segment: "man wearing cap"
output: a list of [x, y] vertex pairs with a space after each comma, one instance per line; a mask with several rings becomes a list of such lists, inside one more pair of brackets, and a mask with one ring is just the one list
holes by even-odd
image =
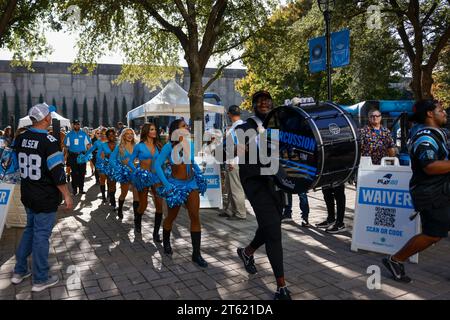
[[73, 130], [68, 133], [65, 138], [64, 143], [68, 151], [68, 165], [71, 169], [71, 175], [72, 191], [75, 196], [79, 192], [80, 194], [84, 194], [84, 182], [86, 171], [86, 163], [81, 164], [77, 163], [77, 158], [79, 154], [86, 152], [88, 148], [92, 143], [90, 138], [84, 131], [80, 130], [80, 120], [73, 120]]
[[258, 91], [252, 97], [252, 107], [256, 116], [250, 118], [244, 123], [236, 127], [235, 131], [238, 139], [238, 144], [235, 149], [239, 158], [239, 175], [245, 194], [253, 209], [257, 220], [258, 226], [253, 240], [246, 248], [237, 248], [237, 254], [243, 262], [245, 268], [248, 273], [253, 274], [257, 273], [254, 261], [254, 252], [263, 245], [265, 245], [267, 255], [276, 279], [277, 287], [274, 298], [277, 300], [291, 300], [290, 293], [286, 286], [284, 275], [283, 254], [281, 228], [281, 219], [283, 203], [282, 197], [282, 193], [276, 189], [274, 175], [262, 175], [263, 165], [259, 156], [256, 157], [256, 163], [251, 163], [250, 159], [254, 158], [250, 151], [255, 150], [258, 134], [264, 131], [262, 124], [267, 115], [273, 108], [272, 98], [269, 92], [265, 91]]
[[[56, 218], [56, 212], [61, 200], [61, 193], [67, 210], [72, 208], [73, 202], [66, 183], [66, 178], [64, 170], [64, 157], [57, 140], [46, 131], [51, 123], [51, 109], [45, 104], [39, 104], [32, 107], [29, 111], [29, 115], [32, 121], [32, 127], [19, 135], [13, 143], [13, 148], [17, 155], [21, 178], [21, 200], [26, 209], [27, 217], [27, 224], [16, 252], [16, 263], [11, 281], [14, 284], [19, 284], [26, 278], [33, 276], [32, 292], [38, 292], [56, 284], [59, 280], [56, 275], [49, 275], [48, 257], [49, 251], [49, 240]], [[32, 254], [32, 272], [28, 270], [27, 258]]]
[[[245, 195], [240, 179], [239, 172], [239, 157], [235, 157], [234, 159], [227, 160], [225, 165], [226, 181], [226, 187], [228, 196], [228, 200], [224, 212], [220, 213], [219, 216], [228, 217], [228, 220], [246, 220]], [[241, 119], [241, 113], [240, 108], [236, 105], [231, 105], [228, 110], [227, 114], [232, 124], [228, 130], [226, 136], [230, 135], [236, 145], [237, 143], [237, 139], [235, 131], [236, 127], [245, 123]]]
[[403, 263], [410, 257], [424, 250], [447, 236], [450, 229], [450, 181], [449, 177], [450, 169], [449, 153], [447, 143], [447, 136], [442, 128], [447, 122], [447, 115], [441, 104], [435, 100], [420, 100], [413, 105], [414, 114], [411, 119], [418, 123], [408, 144], [411, 160], [412, 176], [410, 182], [410, 192], [415, 209], [420, 212], [422, 227], [422, 233], [411, 238], [402, 249], [393, 255], [383, 259], [383, 263], [391, 273], [395, 281], [408, 283], [412, 279], [406, 275]]

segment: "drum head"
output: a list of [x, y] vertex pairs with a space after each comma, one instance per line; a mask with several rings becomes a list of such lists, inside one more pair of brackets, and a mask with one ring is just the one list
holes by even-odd
[[[299, 107], [293, 107], [283, 106], [272, 110], [266, 118], [264, 125], [267, 130], [269, 143], [278, 143], [279, 151], [280, 167], [281, 171], [278, 178], [282, 178], [284, 183], [288, 186], [290, 185], [292, 190], [282, 189], [295, 193], [305, 192], [310, 189], [317, 177], [318, 169], [321, 165], [318, 156], [318, 148], [315, 134], [306, 118], [307, 116]], [[274, 136], [273, 129], [278, 129], [278, 140]]]

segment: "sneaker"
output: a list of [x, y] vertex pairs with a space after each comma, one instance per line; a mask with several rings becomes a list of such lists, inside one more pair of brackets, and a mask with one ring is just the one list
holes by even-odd
[[81, 191], [78, 193], [82, 194], [86, 194], [86, 190], [85, 192], [82, 188]]
[[311, 227], [311, 225], [308, 221], [308, 220], [302, 218], [301, 222], [301, 226], [307, 228]]
[[410, 283], [412, 279], [405, 274], [405, 269], [403, 264], [399, 262], [392, 260], [392, 256], [390, 256], [382, 259], [382, 261], [386, 268], [390, 271], [392, 275], [394, 280], [405, 283]]
[[247, 256], [244, 251], [244, 248], [238, 248], [237, 251], [237, 253], [241, 260], [244, 262], [244, 266], [246, 270], [249, 274], [256, 274], [257, 272], [257, 270], [254, 264], [254, 259], [253, 255], [251, 256]]
[[339, 224], [335, 223], [335, 224], [327, 228], [326, 231], [328, 233], [334, 234], [346, 231], [346, 229], [345, 224]]
[[290, 295], [290, 291], [286, 288], [288, 287], [279, 287], [275, 293], [274, 300], [292, 300], [291, 296]]
[[330, 222], [327, 220], [325, 221], [324, 221], [318, 224], [316, 224], [316, 227], [321, 228], [325, 228], [325, 229], [329, 227], [334, 224], [334, 221]]
[[283, 220], [287, 221], [292, 220], [292, 215], [288, 213], [289, 214], [283, 214], [281, 217], [282, 222]]
[[59, 280], [58, 276], [54, 275], [50, 275], [48, 278], [48, 280], [46, 282], [37, 284], [33, 284], [32, 288], [32, 292], [39, 292], [44, 290], [52, 286], [56, 285], [59, 281]]
[[13, 275], [11, 279], [11, 283], [15, 284], [19, 284], [25, 279], [31, 276], [31, 272], [27, 272], [26, 274], [22, 275], [15, 273], [13, 273]]
[[220, 217], [225, 217], [229, 218], [231, 216], [227, 214], [228, 213], [222, 212], [217, 215]]

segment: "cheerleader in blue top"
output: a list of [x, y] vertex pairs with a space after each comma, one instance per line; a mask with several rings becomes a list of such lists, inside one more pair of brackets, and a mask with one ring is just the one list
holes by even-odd
[[[200, 202], [199, 194], [205, 192], [206, 188], [206, 184], [201, 175], [201, 170], [195, 162], [193, 145], [189, 140], [189, 131], [184, 120], [178, 119], [171, 123], [169, 129], [169, 142], [165, 144], [155, 163], [155, 170], [159, 178], [163, 184], [163, 187], [158, 188], [158, 192], [165, 198], [168, 205], [168, 214], [163, 223], [163, 245], [165, 254], [171, 254], [173, 253], [170, 243], [170, 234], [172, 229], [173, 223], [177, 216], [181, 205], [185, 205], [189, 215], [191, 223], [191, 237], [193, 249], [192, 260], [201, 267], [207, 267], [207, 263], [202, 257], [200, 253], [201, 233], [201, 227], [199, 214]], [[171, 171], [170, 177], [166, 177], [164, 173], [163, 166], [168, 159]]]
[[95, 143], [93, 147], [89, 149], [84, 157], [85, 162], [89, 158], [90, 154], [96, 150], [97, 150], [96, 161], [96, 167], [99, 172], [101, 194], [103, 203], [108, 202], [105, 196], [106, 188], [106, 182], [108, 186], [108, 194], [110, 205], [114, 208], [116, 207], [115, 196], [116, 186], [116, 182], [112, 180], [109, 176], [112, 172], [112, 167], [109, 163], [109, 158], [112, 152], [116, 146], [116, 133], [114, 128], [107, 129], [105, 134], [107, 140], [104, 142]]
[[[121, 221], [123, 218], [123, 206], [131, 184], [131, 169], [128, 164], [136, 143], [135, 142], [135, 133], [133, 129], [129, 128], [125, 128], [120, 135], [119, 144], [115, 148], [110, 157], [109, 163], [113, 168], [112, 179], [120, 183], [121, 192], [118, 203], [118, 217]], [[133, 207], [136, 207], [135, 203], [138, 203], [138, 195], [136, 189], [132, 187], [133, 197]]]
[[[129, 160], [129, 166], [133, 169], [132, 182], [138, 192], [139, 202], [135, 211], [135, 233], [141, 233], [142, 221], [142, 217], [148, 205], [148, 194], [150, 189], [153, 196], [153, 200], [155, 205], [155, 221], [153, 235], [153, 240], [156, 242], [162, 242], [159, 235], [159, 230], [161, 225], [163, 213], [162, 212], [162, 206], [163, 200], [156, 192], [156, 184], [159, 183], [154, 172], [154, 161], [158, 155], [162, 147], [156, 126], [152, 123], [145, 123], [142, 128], [140, 138], [141, 141], [134, 147], [133, 153]], [[136, 158], [140, 162], [137, 169], [134, 162]]]

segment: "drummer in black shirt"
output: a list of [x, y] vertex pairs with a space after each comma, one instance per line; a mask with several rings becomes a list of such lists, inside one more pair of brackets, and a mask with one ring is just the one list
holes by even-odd
[[[13, 144], [13, 148], [17, 155], [21, 178], [21, 200], [26, 210], [27, 216], [27, 224], [16, 252], [16, 263], [11, 281], [14, 284], [19, 284], [26, 278], [33, 276], [32, 292], [38, 292], [56, 284], [59, 280], [57, 275], [49, 275], [48, 255], [49, 251], [49, 241], [56, 218], [56, 211], [62, 199], [61, 193], [65, 201], [66, 209], [71, 209], [74, 205], [66, 183], [66, 178], [64, 170], [64, 156], [56, 139], [46, 131], [52, 121], [50, 107], [44, 103], [36, 105], [30, 109], [29, 114], [33, 124], [31, 128], [27, 129], [17, 137]], [[28, 268], [27, 258], [32, 254], [32, 273]]]

